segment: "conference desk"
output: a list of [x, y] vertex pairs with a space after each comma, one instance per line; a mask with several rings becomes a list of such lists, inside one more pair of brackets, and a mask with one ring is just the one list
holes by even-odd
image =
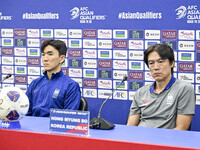
[[9, 129], [0, 129], [0, 139], [1, 150], [9, 150], [13, 149], [18, 150], [37, 150], [41, 149], [44, 150], [48, 150], [55, 149], [53, 150], [66, 149], [74, 150], [80, 149], [84, 149], [91, 150], [89, 149], [100, 150], [105, 149], [114, 150], [127, 150], [125, 149], [144, 150], [150, 149], [157, 150], [165, 150], [196, 149], [200, 149], [200, 133], [192, 131], [182, 131], [166, 129], [147, 128], [122, 125], [116, 125], [115, 129], [109, 130], [104, 130], [90, 129], [88, 137], [70, 135], [66, 135], [56, 134], [49, 133], [49, 125], [50, 119], [43, 117], [30, 117], [26, 116], [20, 120], [21, 128], [17, 130]]

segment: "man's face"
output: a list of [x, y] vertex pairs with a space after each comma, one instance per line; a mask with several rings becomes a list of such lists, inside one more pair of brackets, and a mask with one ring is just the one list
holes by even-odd
[[50, 73], [55, 73], [60, 71], [62, 62], [65, 60], [65, 56], [63, 55], [59, 56], [59, 53], [57, 49], [54, 49], [56, 48], [50, 45], [49, 45], [47, 46], [46, 46], [43, 53], [42, 54], [42, 62], [45, 70]]
[[160, 82], [168, 80], [170, 77], [171, 79], [171, 69], [174, 65], [174, 61], [171, 65], [168, 59], [162, 59], [159, 54], [155, 51], [151, 52], [148, 56], [148, 67], [149, 65], [150, 72], [152, 76], [155, 80], [155, 81]]

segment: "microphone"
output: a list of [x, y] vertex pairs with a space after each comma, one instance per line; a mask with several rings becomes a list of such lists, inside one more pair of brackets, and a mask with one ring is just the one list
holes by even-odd
[[1, 83], [12, 76], [12, 74], [7, 74], [5, 78], [4, 76], [4, 79], [1, 81], [0, 82]]
[[123, 82], [127, 80], [127, 76], [124, 76], [121, 82], [120, 83], [109, 96], [102, 104], [99, 110], [98, 116], [97, 118], [93, 118], [90, 122], [90, 126], [88, 126], [92, 129], [100, 129], [107, 130], [111, 129], [115, 127], [115, 125], [107, 121], [102, 118], [101, 117], [101, 111], [104, 105], [113, 94]]

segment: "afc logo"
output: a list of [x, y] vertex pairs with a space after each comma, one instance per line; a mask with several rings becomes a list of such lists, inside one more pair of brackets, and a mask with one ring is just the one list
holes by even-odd
[[95, 89], [85, 89], [84, 92], [83, 92], [85, 97], [91, 97], [96, 98], [97, 97], [97, 93]]
[[117, 99], [126, 99], [127, 97], [125, 92], [121, 91], [122, 92], [117, 92], [114, 94], [114, 98]]

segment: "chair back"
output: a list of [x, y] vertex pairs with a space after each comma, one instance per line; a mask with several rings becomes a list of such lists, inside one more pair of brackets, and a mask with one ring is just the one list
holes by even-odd
[[87, 111], [88, 109], [88, 104], [86, 99], [82, 96], [81, 97], [81, 101], [79, 107], [79, 109], [77, 110], [83, 111]]

